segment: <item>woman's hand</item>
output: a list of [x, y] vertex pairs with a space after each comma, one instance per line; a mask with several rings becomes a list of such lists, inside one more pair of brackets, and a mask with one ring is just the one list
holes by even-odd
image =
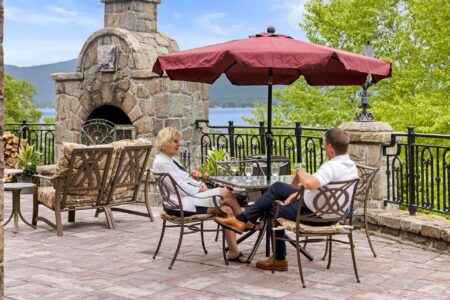
[[204, 191], [208, 190], [208, 188], [205, 183], [201, 183], [199, 189], [200, 187], [200, 192], [204, 192]]

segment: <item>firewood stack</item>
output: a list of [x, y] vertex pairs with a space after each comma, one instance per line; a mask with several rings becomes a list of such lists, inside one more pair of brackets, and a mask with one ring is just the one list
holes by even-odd
[[[10, 168], [14, 168], [17, 161], [18, 154], [19, 150], [19, 137], [14, 135], [13, 133], [6, 131], [8, 132], [4, 132], [3, 136], [4, 146], [4, 156], [5, 166]], [[24, 139], [20, 141], [21, 145], [26, 145], [28, 140]]]

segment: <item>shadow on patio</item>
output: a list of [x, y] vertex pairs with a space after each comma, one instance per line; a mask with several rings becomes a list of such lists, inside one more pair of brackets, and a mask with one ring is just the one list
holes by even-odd
[[[364, 233], [359, 231], [355, 232], [356, 254], [361, 283], [357, 284], [354, 277], [348, 245], [334, 245], [331, 269], [326, 270], [326, 262], [320, 260], [326, 245], [313, 243], [307, 247], [317, 259], [313, 262], [303, 261], [307, 289], [302, 289], [293, 248], [288, 246], [289, 271], [272, 274], [255, 268], [255, 261], [250, 265], [232, 263], [228, 266], [224, 266], [220, 242], [214, 242], [214, 233], [205, 234], [208, 255], [203, 255], [199, 234], [185, 237], [177, 260], [172, 271], [167, 269], [178, 238], [178, 231], [168, 229], [157, 259], [151, 259], [161, 230], [161, 222], [159, 218], [153, 223], [131, 215], [115, 213], [118, 230], [107, 229], [104, 214], [95, 219], [93, 210], [77, 211], [77, 222], [68, 224], [64, 215], [64, 236], [60, 237], [45, 223], [39, 222], [36, 231], [19, 221], [19, 233], [12, 234], [12, 224], [8, 224], [5, 229], [5, 299], [148, 299], [152, 298], [167, 299], [179, 298], [186, 299], [269, 299], [273, 298], [286, 299], [322, 299], [326, 298], [341, 299], [410, 299], [417, 298], [450, 299], [450, 256], [398, 243], [376, 236], [373, 239], [378, 258], [373, 258]], [[22, 195], [22, 209], [26, 219], [31, 220], [32, 195]], [[11, 194], [5, 192], [5, 216], [11, 211]], [[242, 247], [243, 253], [248, 253], [252, 245], [247, 241]], [[41, 214], [54, 217], [49, 210], [41, 209]], [[263, 257], [264, 247], [260, 248], [257, 258]], [[161, 208], [154, 208], [155, 216], [159, 214]]]

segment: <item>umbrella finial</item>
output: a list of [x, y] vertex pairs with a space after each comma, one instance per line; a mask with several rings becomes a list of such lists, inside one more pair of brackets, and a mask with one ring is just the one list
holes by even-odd
[[274, 34], [275, 32], [275, 28], [273, 26], [269, 26], [267, 29], [267, 33]]

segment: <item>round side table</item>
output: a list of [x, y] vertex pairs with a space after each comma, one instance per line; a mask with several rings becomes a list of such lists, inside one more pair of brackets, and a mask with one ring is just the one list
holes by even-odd
[[14, 226], [13, 233], [18, 233], [18, 222], [19, 216], [24, 223], [33, 228], [37, 228], [35, 226], [27, 222], [23, 216], [20, 209], [20, 194], [23, 189], [28, 188], [36, 188], [36, 185], [32, 183], [4, 183], [4, 191], [12, 191], [12, 211], [10, 216], [6, 222], [2, 225], [6, 226], [11, 220], [14, 216]]

